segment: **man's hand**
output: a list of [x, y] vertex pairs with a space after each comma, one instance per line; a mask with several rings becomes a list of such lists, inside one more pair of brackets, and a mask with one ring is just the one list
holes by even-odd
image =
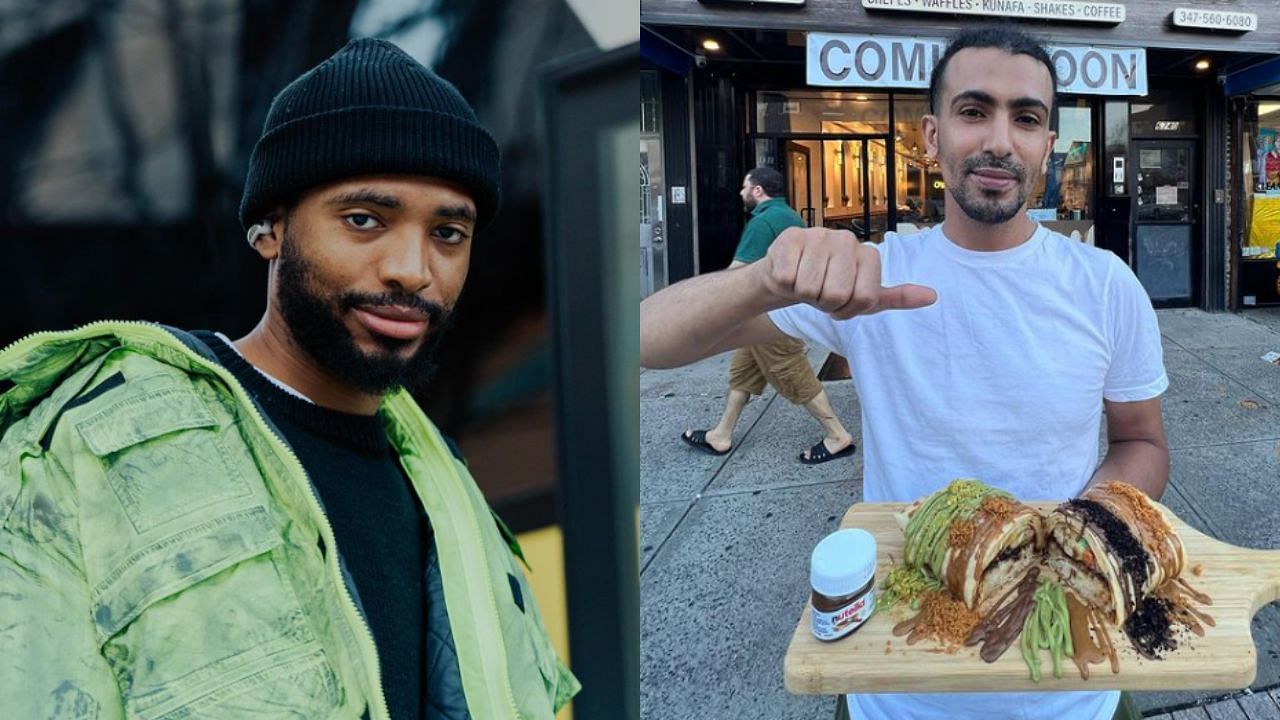
[[873, 246], [858, 242], [852, 233], [821, 228], [788, 228], [774, 241], [765, 258], [750, 266], [773, 299], [769, 306], [780, 307], [800, 302], [815, 306], [840, 320], [890, 309], [910, 309], [926, 307], [937, 301], [937, 292], [922, 285], [905, 284], [887, 288], [881, 286], [880, 254]]
[[768, 311], [800, 303], [811, 304], [841, 320], [889, 309], [923, 308], [937, 301], [937, 292], [924, 286], [906, 284], [888, 288], [881, 287], [880, 255], [874, 246], [860, 244], [850, 232], [794, 228], [786, 230], [773, 242], [765, 258], [743, 267], [703, 275], [678, 282], [646, 298], [640, 305], [640, 337], [641, 365], [650, 368], [678, 367], [731, 348], [774, 342], [787, 337], [768, 319]]

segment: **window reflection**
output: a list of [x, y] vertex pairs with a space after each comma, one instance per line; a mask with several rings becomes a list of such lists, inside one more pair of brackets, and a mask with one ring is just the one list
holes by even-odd
[[943, 220], [945, 189], [940, 169], [935, 162], [927, 158], [921, 126], [922, 117], [928, 113], [927, 98], [922, 96], [895, 97], [894, 111], [895, 183], [897, 191], [898, 232], [908, 232], [927, 228]]
[[1031, 194], [1028, 211], [1031, 216], [1051, 229], [1079, 240], [1092, 241], [1093, 220], [1095, 213], [1092, 203], [1095, 175], [1091, 100], [1081, 98], [1059, 102], [1056, 112], [1057, 136], [1049, 158], [1048, 169]]

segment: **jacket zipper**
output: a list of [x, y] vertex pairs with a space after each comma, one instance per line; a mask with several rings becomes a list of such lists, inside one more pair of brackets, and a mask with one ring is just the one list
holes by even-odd
[[[478, 570], [486, 574], [482, 579], [489, 603], [490, 618], [500, 618], [493, 582], [487, 575], [490, 566], [485, 557], [482, 532], [475, 513], [466, 507], [457, 508], [458, 493], [443, 493], [450, 505], [449, 510], [452, 517], [465, 517], [472, 535], [472, 542], [463, 544], [463, 548], [468, 551], [465, 556], [464, 571]], [[502, 638], [497, 637], [494, 642], [480, 642], [481, 649], [496, 648], [496, 658], [483, 657], [481, 663], [490, 679], [484, 686], [491, 689], [501, 684], [502, 694], [511, 713], [511, 717], [517, 720], [521, 717], [510, 680], [505, 645]], [[407, 427], [420, 425], [420, 419], [413, 413], [398, 406], [402, 403], [408, 403], [407, 399], [391, 397], [385, 405], [400, 425]], [[430, 427], [415, 427], [435, 445], [435, 450], [452, 463], [452, 455], [435, 436]], [[461, 482], [456, 469], [451, 463], [448, 469], [456, 488]], [[493, 668], [500, 668], [500, 682], [493, 682]], [[480, 616], [476, 613], [471, 613], [472, 619]], [[498, 705], [497, 698], [493, 698], [494, 706]]]
[[[301, 462], [291, 448], [270, 429], [258, 409], [229, 371], [205, 359], [167, 332], [153, 324], [139, 321], [115, 321], [107, 320], [90, 323], [70, 332], [77, 335], [90, 336], [100, 329], [122, 326], [137, 328], [145, 334], [158, 334], [157, 340], [162, 339], [176, 344], [184, 355], [226, 382], [241, 403], [247, 407], [263, 433], [282, 450], [292, 466], [305, 481], [313, 515], [318, 518], [323, 540], [328, 548], [326, 562], [340, 589], [347, 620], [363, 630], [365, 662], [372, 672], [372, 691], [375, 703], [375, 720], [391, 720], [387, 703], [381, 681], [380, 666], [372, 631], [356, 605], [339, 567], [337, 547], [332, 527], [321, 507], [314, 488]], [[24, 337], [6, 346], [0, 355], [4, 355], [22, 343], [35, 341], [43, 337], [60, 336], [66, 337], [67, 332], [41, 331]], [[173, 347], [166, 341], [166, 347]]]

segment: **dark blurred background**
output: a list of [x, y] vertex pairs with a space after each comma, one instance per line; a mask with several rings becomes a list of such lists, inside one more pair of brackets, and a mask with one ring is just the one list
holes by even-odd
[[[579, 18], [563, 0], [364, 1], [156, 0], [10, 0], [0, 20], [0, 197], [5, 285], [0, 344], [27, 334], [105, 319], [144, 319], [191, 328], [217, 329], [234, 338], [251, 330], [266, 307], [266, 264], [248, 248], [236, 218], [248, 158], [276, 91], [358, 35], [391, 39], [459, 87], [503, 151], [503, 207], [493, 225], [478, 238], [453, 330], [440, 351], [440, 374], [418, 399], [444, 432], [459, 440], [493, 500], [521, 530], [547, 523], [552, 510], [547, 365], [548, 358], [535, 108], [535, 69], [552, 60], [596, 45]], [[522, 473], [496, 474], [487, 465], [513, 453], [526, 457]]]
[[[503, 153], [503, 206], [493, 225], [479, 236], [454, 327], [441, 351], [441, 374], [418, 398], [442, 430], [460, 441], [491, 498], [520, 531], [544, 525], [552, 517], [550, 436], [539, 153], [535, 119], [536, 72], [540, 65], [596, 45], [572, 8], [562, 0], [462, 0], [415, 2], [208, 0], [9, 0], [0, 18], [0, 228], [5, 269], [0, 344], [34, 331], [60, 329], [104, 318], [147, 319], [187, 328], [217, 329], [237, 338], [255, 326], [265, 306], [266, 264], [248, 248], [236, 217], [247, 161], [273, 97], [286, 84], [358, 35], [389, 38], [457, 85], [495, 136]], [[521, 473], [495, 473], [489, 464], [515, 452], [524, 457]]]
[[443, 431], [458, 440], [483, 491], [533, 555], [546, 558], [534, 586], [561, 651], [565, 652], [565, 580], [558, 527], [553, 321], [548, 310], [547, 198], [542, 86], [548, 68], [572, 66], [638, 40], [638, 4], [561, 0], [285, 0], [0, 0], [0, 348], [34, 331], [59, 330], [100, 319], [141, 319], [241, 336], [255, 325], [265, 308], [267, 265], [248, 247], [236, 216], [247, 161], [274, 94], [355, 36], [388, 38], [457, 86], [496, 138], [502, 152], [502, 207], [493, 224], [478, 237], [453, 329], [441, 349], [440, 373], [417, 398]]

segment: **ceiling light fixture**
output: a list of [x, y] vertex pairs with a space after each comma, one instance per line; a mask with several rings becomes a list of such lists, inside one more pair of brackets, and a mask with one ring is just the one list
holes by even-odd
[[1195, 63], [1195, 69], [1201, 71], [1207, 70], [1210, 66], [1210, 62], [1206, 59], [1201, 59]]
[[712, 51], [718, 51], [722, 48], [719, 42], [713, 39], [706, 39], [702, 43], [703, 50]]

